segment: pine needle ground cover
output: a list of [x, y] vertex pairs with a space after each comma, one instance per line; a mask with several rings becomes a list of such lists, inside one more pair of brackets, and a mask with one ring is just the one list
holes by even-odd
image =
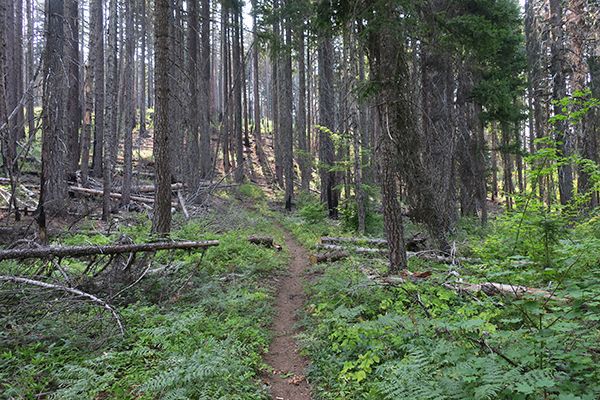
[[[0, 318], [3, 328], [0, 334], [0, 399], [269, 399], [258, 375], [261, 368], [261, 356], [271, 340], [269, 325], [272, 319], [273, 290], [270, 277], [278, 275], [287, 261], [287, 253], [249, 243], [246, 238], [251, 234], [281, 235], [266, 218], [241, 210], [234, 202], [225, 206], [228, 210], [216, 210], [193, 222], [178, 221], [172, 237], [177, 240], [201, 240], [218, 239], [221, 244], [204, 253], [181, 251], [156, 253], [153, 258], [140, 258], [141, 268], [151, 267], [142, 280], [111, 300], [125, 326], [124, 339], [116, 332], [114, 318], [97, 307], [67, 299], [63, 295], [6, 284], [0, 288]], [[126, 236], [136, 242], [147, 240], [150, 222], [146, 217], [121, 222], [113, 235], [85, 236], [86, 242], [99, 244], [112, 243]], [[27, 264], [19, 265], [6, 261], [0, 266], [3, 274], [36, 271], [39, 265]], [[67, 273], [85, 270], [86, 264], [78, 260], [63, 261], [62, 266]], [[103, 280], [104, 287], [93, 287], [92, 282], [86, 283], [86, 289], [106, 296], [111, 282]], [[64, 244], [81, 243], [82, 237], [62, 238]]]
[[[599, 338], [600, 252], [597, 218], [576, 223], [557, 212], [538, 208], [524, 213], [513, 212], [497, 218], [485, 233], [472, 221], [462, 221], [455, 238], [462, 254], [472, 258], [472, 264], [447, 265], [414, 257], [409, 260], [409, 271], [431, 271], [428, 278], [407, 275], [403, 278], [386, 276], [386, 261], [357, 255], [329, 264], [315, 264], [312, 268], [316, 280], [309, 288], [310, 299], [303, 312], [304, 351], [312, 360], [308, 377], [315, 388], [316, 399], [594, 399], [600, 398]], [[544, 289], [532, 294], [513, 295], [509, 293], [460, 290], [470, 284], [487, 282]], [[307, 235], [301, 216], [291, 216], [286, 223], [300, 235]]]

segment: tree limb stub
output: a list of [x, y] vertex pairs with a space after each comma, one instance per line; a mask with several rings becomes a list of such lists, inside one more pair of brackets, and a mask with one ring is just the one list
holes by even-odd
[[218, 240], [211, 240], [210, 241], [180, 242], [168, 242], [148, 243], [125, 245], [99, 246], [74, 246], [70, 247], [60, 246], [53, 246], [41, 248], [29, 249], [22, 249], [0, 250], [0, 260], [55, 257], [76, 257], [103, 254], [109, 255], [122, 253], [145, 252], [173, 249], [188, 249], [203, 248], [220, 245]]

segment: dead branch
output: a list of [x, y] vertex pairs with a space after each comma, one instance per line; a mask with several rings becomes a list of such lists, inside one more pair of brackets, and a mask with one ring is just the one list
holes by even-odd
[[11, 276], [0, 276], [0, 281], [18, 283], [36, 286], [48, 289], [58, 290], [70, 293], [79, 296], [85, 297], [109, 310], [116, 320], [120, 330], [122, 338], [124, 338], [124, 329], [120, 319], [117, 313], [109, 304], [95, 296], [73, 288], [48, 283], [21, 277]]
[[148, 243], [124, 245], [100, 246], [53, 246], [31, 249], [22, 249], [0, 250], [0, 260], [13, 259], [41, 258], [54, 257], [77, 257], [95, 255], [110, 255], [123, 253], [142, 252], [152, 252], [160, 250], [175, 249], [186, 249], [203, 248], [220, 245], [218, 240], [210, 240], [212, 241], [180, 242], [168, 242]]

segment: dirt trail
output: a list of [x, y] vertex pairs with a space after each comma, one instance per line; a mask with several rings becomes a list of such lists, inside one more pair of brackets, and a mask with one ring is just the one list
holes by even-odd
[[299, 353], [299, 346], [294, 335], [299, 333], [294, 326], [297, 321], [296, 313], [302, 306], [306, 298], [303, 291], [303, 278], [308, 261], [308, 256], [303, 248], [302, 249], [286, 230], [286, 246], [290, 252], [291, 260], [289, 268], [289, 274], [278, 278], [278, 296], [276, 300], [276, 315], [272, 327], [275, 333], [275, 337], [269, 348], [268, 353], [263, 356], [263, 362], [272, 368], [273, 372], [263, 372], [263, 381], [269, 386], [270, 392], [274, 400], [311, 400], [311, 388], [305, 377], [306, 370], [308, 366], [308, 359]]

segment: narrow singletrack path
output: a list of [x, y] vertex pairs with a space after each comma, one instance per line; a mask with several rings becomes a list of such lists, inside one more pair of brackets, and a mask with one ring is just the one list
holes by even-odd
[[295, 337], [299, 332], [295, 327], [297, 320], [296, 312], [303, 306], [306, 299], [303, 289], [304, 283], [303, 279], [308, 262], [308, 256], [305, 251], [291, 236], [289, 232], [285, 231], [285, 246], [290, 252], [291, 259], [288, 274], [277, 278], [278, 294], [276, 301], [276, 315], [271, 328], [274, 332], [274, 340], [271, 344], [268, 351], [263, 357], [263, 362], [272, 369], [263, 373], [263, 380], [268, 387], [274, 400], [311, 400], [311, 388], [305, 377], [309, 362], [307, 358], [300, 354], [300, 348]]

